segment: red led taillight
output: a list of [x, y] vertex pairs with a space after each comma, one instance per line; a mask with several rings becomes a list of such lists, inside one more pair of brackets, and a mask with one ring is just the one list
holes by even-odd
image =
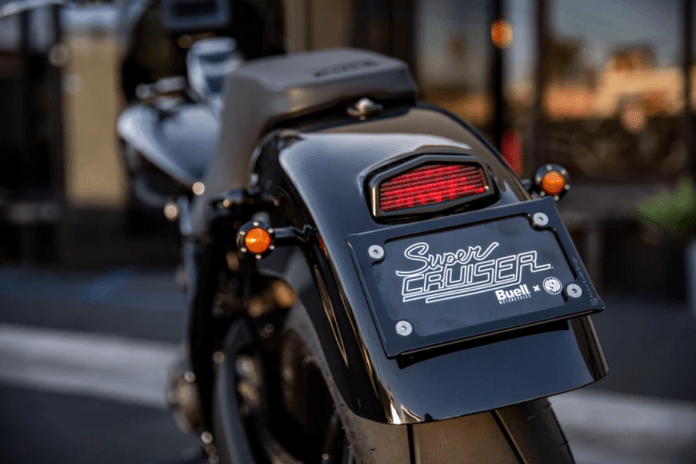
[[459, 164], [429, 164], [400, 175], [391, 178], [381, 184], [379, 188], [379, 203], [382, 211], [386, 212], [435, 204], [473, 195], [484, 193], [486, 189], [484, 174], [479, 166]]

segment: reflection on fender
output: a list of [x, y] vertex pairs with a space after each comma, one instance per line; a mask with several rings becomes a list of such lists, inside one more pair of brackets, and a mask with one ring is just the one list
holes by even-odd
[[551, 264], [537, 264], [537, 251], [533, 250], [492, 259], [486, 260], [500, 244], [494, 241], [483, 252], [481, 246], [469, 246], [467, 250], [460, 249], [456, 251], [437, 254], [426, 254], [429, 248], [426, 242], [419, 242], [406, 248], [403, 255], [409, 260], [424, 263], [420, 268], [410, 271], [396, 271], [396, 275], [403, 278], [402, 287], [403, 302], [425, 299], [426, 304], [495, 290], [520, 284], [524, 267], [535, 273], [551, 269]]

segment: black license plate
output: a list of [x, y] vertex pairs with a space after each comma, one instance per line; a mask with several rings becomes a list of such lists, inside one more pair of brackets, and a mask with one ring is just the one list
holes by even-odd
[[552, 320], [568, 318], [601, 310], [603, 306], [586, 274], [552, 200], [544, 199], [353, 235], [347, 238], [387, 355], [391, 357], [440, 345], [510, 330]]

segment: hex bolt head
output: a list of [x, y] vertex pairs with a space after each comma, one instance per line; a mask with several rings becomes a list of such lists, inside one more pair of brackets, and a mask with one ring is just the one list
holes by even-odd
[[399, 321], [396, 325], [396, 333], [402, 336], [407, 336], [411, 334], [412, 332], [412, 326], [408, 321], [402, 320], [403, 321]]
[[212, 443], [213, 439], [213, 437], [211, 433], [207, 431], [204, 431], [201, 435], [201, 440], [204, 444], [208, 445]]
[[549, 222], [548, 216], [543, 213], [539, 212], [533, 215], [533, 221], [534, 225], [542, 227], [547, 225]]
[[368, 98], [361, 98], [355, 105], [357, 110], [363, 113], [369, 110], [374, 107], [375, 103], [371, 100]]
[[380, 111], [383, 106], [373, 101], [368, 98], [362, 98], [352, 106], [353, 107], [348, 108], [348, 114], [355, 117], [365, 118], [365, 117]]
[[384, 250], [381, 246], [377, 245], [373, 245], [368, 248], [368, 253], [371, 258], [376, 260], [381, 259], [384, 255]]
[[583, 294], [582, 290], [580, 286], [576, 284], [569, 284], [566, 288], [566, 292], [569, 297], [574, 298], [578, 298]]

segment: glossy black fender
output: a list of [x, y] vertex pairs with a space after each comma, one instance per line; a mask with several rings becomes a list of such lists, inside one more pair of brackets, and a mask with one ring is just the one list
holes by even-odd
[[285, 214], [297, 226], [309, 225], [321, 238], [325, 254], [317, 238], [306, 246], [271, 255], [260, 263], [261, 272], [282, 276], [296, 289], [315, 326], [336, 384], [348, 406], [359, 415], [376, 421], [396, 424], [445, 419], [502, 407], [574, 389], [598, 380], [606, 374], [607, 368], [590, 319], [586, 316], [546, 324], [509, 333], [436, 348], [413, 354], [387, 358], [346, 240], [348, 235], [383, 229], [390, 226], [376, 221], [370, 213], [365, 188], [367, 176], [377, 168], [411, 153], [450, 151], [472, 154], [480, 159], [489, 171], [498, 193], [493, 207], [511, 204], [529, 199], [518, 178], [481, 138], [454, 118], [436, 109], [425, 107], [387, 109], [381, 116], [361, 122], [324, 125], [320, 128], [281, 133], [256, 161], [256, 170], [260, 183], [271, 184]]

